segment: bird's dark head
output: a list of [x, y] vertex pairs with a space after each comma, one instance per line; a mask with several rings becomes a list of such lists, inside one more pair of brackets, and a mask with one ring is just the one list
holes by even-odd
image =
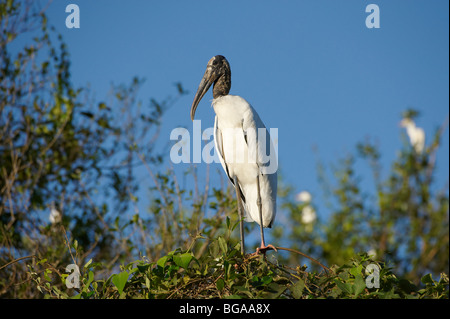
[[230, 90], [231, 86], [231, 71], [230, 66], [228, 62], [224, 56], [220, 55], [216, 55], [209, 60], [203, 77], [200, 83], [192, 104], [191, 109], [191, 119], [193, 120], [197, 106], [202, 98], [206, 93], [212, 84], [214, 83], [213, 90], [213, 99], [228, 94]]
[[221, 55], [216, 55], [209, 60], [207, 66], [207, 72], [209, 68], [213, 79], [214, 77], [216, 81], [217, 80], [222, 76], [224, 76], [231, 75], [231, 71], [229, 63], [225, 57]]

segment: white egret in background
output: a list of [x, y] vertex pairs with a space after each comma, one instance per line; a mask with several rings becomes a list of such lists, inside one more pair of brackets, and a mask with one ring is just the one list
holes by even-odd
[[55, 224], [61, 222], [62, 218], [61, 214], [56, 208], [54, 202], [52, 202], [51, 205], [50, 209], [49, 220], [51, 224]]
[[[214, 128], [215, 148], [223, 168], [236, 190], [237, 201], [240, 224], [241, 252], [244, 253], [244, 237], [243, 220], [250, 222], [255, 222], [260, 225], [261, 245], [257, 248], [256, 253], [263, 252], [272, 249], [276, 250], [274, 246], [265, 244], [263, 227], [271, 227], [275, 218], [276, 212], [277, 178], [277, 160], [273, 145], [268, 132], [258, 114], [246, 100], [239, 96], [228, 94], [231, 86], [231, 73], [230, 66], [225, 57], [218, 55], [210, 59], [193, 101], [190, 114], [193, 121], [198, 104], [209, 88], [213, 84], [213, 98], [212, 105], [216, 114]], [[245, 216], [242, 210], [244, 206]]]
[[309, 224], [313, 223], [316, 219], [316, 213], [314, 209], [311, 205], [312, 198], [311, 194], [307, 191], [302, 191], [296, 195], [296, 200], [300, 202], [304, 203], [305, 206], [302, 208], [301, 213], [301, 220], [303, 224]]
[[307, 191], [303, 191], [299, 193], [298, 193], [296, 197], [297, 201], [302, 202], [308, 203], [311, 202], [312, 197], [310, 193]]
[[419, 127], [416, 126], [414, 121], [409, 118], [405, 118], [400, 122], [400, 126], [405, 128], [411, 144], [416, 152], [420, 154], [421, 153], [423, 152], [425, 144], [425, 134], [423, 129]]
[[307, 204], [302, 210], [302, 213], [301, 220], [303, 224], [309, 224], [313, 223], [316, 219], [316, 213], [314, 209], [311, 205]]

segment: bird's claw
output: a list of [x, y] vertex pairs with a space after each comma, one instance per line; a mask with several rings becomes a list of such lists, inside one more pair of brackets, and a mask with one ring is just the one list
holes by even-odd
[[270, 244], [266, 246], [262, 246], [257, 248], [255, 253], [253, 254], [258, 255], [260, 253], [266, 254], [265, 253], [269, 250], [275, 250], [273, 251], [277, 252], [277, 249], [272, 245]]

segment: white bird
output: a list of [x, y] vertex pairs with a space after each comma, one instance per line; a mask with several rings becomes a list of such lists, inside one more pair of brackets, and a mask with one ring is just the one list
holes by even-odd
[[[229, 64], [225, 57], [218, 55], [210, 59], [205, 72], [193, 101], [191, 109], [191, 117], [193, 121], [197, 105], [213, 83], [213, 99], [212, 104], [216, 114], [214, 128], [215, 148], [223, 168], [236, 190], [240, 220], [241, 250], [244, 254], [243, 220], [250, 222], [256, 222], [260, 225], [261, 245], [257, 248], [256, 253], [272, 249], [276, 250], [274, 246], [265, 244], [263, 227], [271, 227], [275, 218], [276, 212], [277, 178], [277, 160], [273, 145], [266, 127], [253, 107], [242, 97], [228, 94], [231, 86], [231, 72]], [[245, 217], [242, 211], [240, 203], [242, 201], [245, 212]]]
[[297, 201], [306, 203], [310, 203], [312, 199], [312, 198], [311, 194], [307, 191], [303, 191], [299, 193], [298, 193], [296, 197]]
[[316, 219], [316, 213], [314, 209], [311, 205], [307, 204], [302, 210], [301, 221], [305, 224], [309, 224], [313, 223]]
[[62, 218], [61, 214], [56, 208], [54, 202], [52, 202], [49, 216], [49, 220], [51, 224], [56, 224], [60, 222], [61, 222]]
[[305, 206], [302, 208], [301, 213], [301, 219], [302, 223], [306, 224], [310, 224], [316, 220], [316, 213], [314, 209], [311, 205], [312, 198], [311, 194], [307, 191], [303, 191], [299, 193], [298, 193], [296, 197], [297, 201], [304, 203]]
[[425, 134], [423, 129], [419, 127], [416, 126], [414, 121], [409, 118], [405, 118], [400, 122], [400, 126], [405, 128], [411, 144], [416, 152], [420, 154], [421, 153], [423, 152], [425, 144]]

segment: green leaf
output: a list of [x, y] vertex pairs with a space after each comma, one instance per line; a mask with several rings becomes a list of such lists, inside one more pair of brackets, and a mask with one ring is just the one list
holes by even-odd
[[223, 237], [219, 237], [218, 240], [219, 246], [223, 253], [225, 254], [229, 251], [228, 250], [227, 244], [224, 238]]
[[421, 278], [421, 282], [424, 284], [431, 284], [433, 285], [435, 283], [431, 275], [432, 274], [428, 274], [426, 275]]
[[350, 284], [346, 283], [344, 283], [336, 279], [335, 278], [335, 282], [339, 289], [344, 292], [348, 294], [352, 294], [352, 288]]
[[213, 241], [209, 246], [209, 251], [210, 255], [214, 258], [217, 258], [219, 254], [219, 248], [218, 241]]
[[190, 262], [193, 258], [193, 255], [190, 253], [185, 253], [181, 254], [178, 254], [173, 256], [173, 260], [175, 263], [177, 265], [185, 269], [187, 269]]
[[138, 269], [140, 273], [145, 273], [150, 266], [150, 264], [146, 264], [142, 265], [137, 265], [137, 269]]
[[121, 273], [113, 275], [112, 280], [113, 283], [117, 288], [120, 294], [122, 294], [124, 288], [126, 283], [128, 280], [129, 275], [127, 271], [126, 271], [121, 272]]
[[221, 278], [217, 280], [216, 285], [217, 289], [220, 291], [222, 291], [224, 287], [225, 284], [223, 279]]
[[170, 256], [164, 256], [162, 257], [157, 261], [157, 265], [163, 268], [169, 257]]
[[356, 278], [359, 275], [361, 275], [363, 266], [361, 264], [356, 267], [354, 267], [350, 269], [350, 273]]
[[263, 276], [261, 279], [262, 284], [265, 285], [269, 284], [271, 281], [272, 283], [273, 277], [269, 275], [266, 276]]
[[84, 266], [85, 269], [87, 269], [92, 262], [92, 259], [90, 259]]
[[269, 289], [273, 291], [265, 296], [269, 299], [275, 299], [279, 297], [287, 288], [287, 286], [285, 285], [281, 285], [274, 282], [268, 285]]
[[361, 275], [359, 274], [355, 276], [354, 288], [354, 292], [357, 297], [362, 291], [364, 291], [365, 287], [366, 287], [365, 282]]
[[36, 263], [36, 265], [43, 264], [48, 260], [45, 258], [40, 260]]
[[89, 287], [90, 285], [94, 280], [94, 273], [91, 271], [89, 271], [88, 276], [88, 280], [86, 284], [86, 287]]
[[301, 298], [305, 284], [303, 280], [300, 277], [297, 282], [291, 287], [292, 294], [294, 298], [298, 299]]
[[47, 281], [51, 281], [51, 277], [50, 279], [49, 274], [53, 273], [52, 272], [50, 269], [46, 269], [44, 273], [44, 277]]

